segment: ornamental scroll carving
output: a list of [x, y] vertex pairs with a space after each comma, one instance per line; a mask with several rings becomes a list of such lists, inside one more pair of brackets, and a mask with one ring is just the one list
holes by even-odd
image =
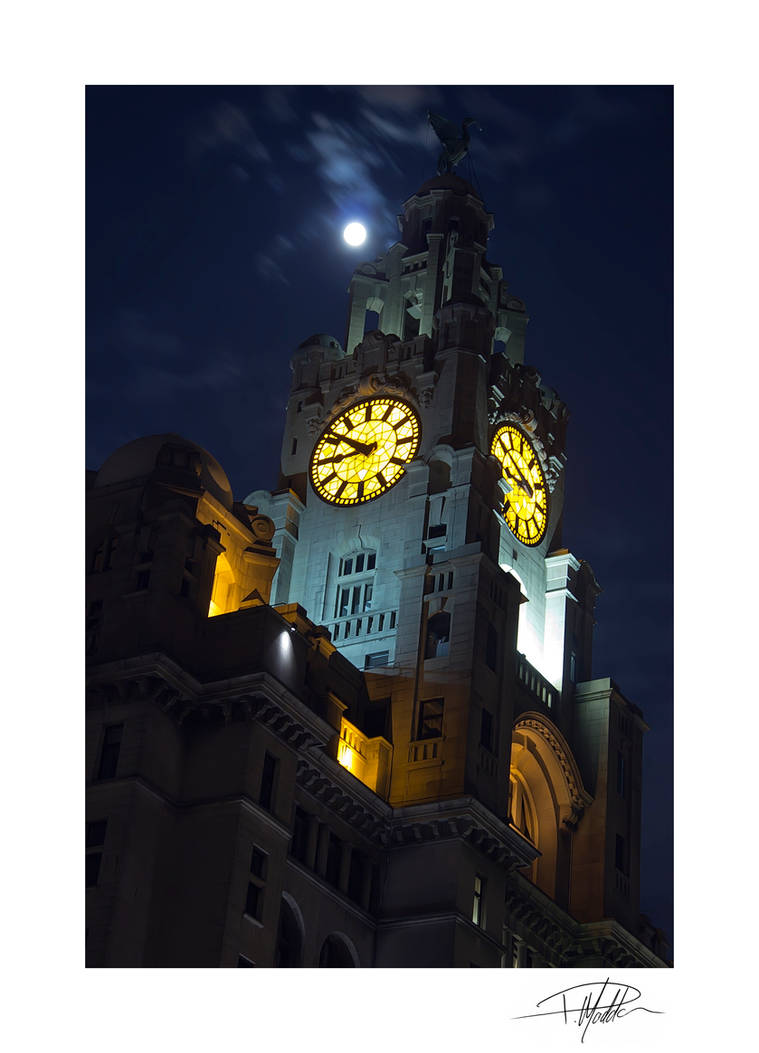
[[514, 727], [514, 731], [529, 730], [541, 738], [550, 748], [560, 768], [565, 781], [571, 804], [571, 815], [563, 821], [572, 828], [578, 822], [592, 798], [583, 787], [580, 774], [568, 745], [561, 734], [543, 719], [537, 717], [525, 716], [518, 720]]

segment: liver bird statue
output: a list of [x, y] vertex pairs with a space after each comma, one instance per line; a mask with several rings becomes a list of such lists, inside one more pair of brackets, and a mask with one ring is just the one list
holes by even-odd
[[442, 150], [439, 157], [437, 171], [439, 175], [453, 172], [456, 166], [461, 162], [468, 152], [470, 139], [468, 128], [472, 124], [477, 125], [477, 121], [470, 117], [465, 118], [460, 129], [457, 125], [440, 115], [427, 110], [428, 120], [442, 144]]

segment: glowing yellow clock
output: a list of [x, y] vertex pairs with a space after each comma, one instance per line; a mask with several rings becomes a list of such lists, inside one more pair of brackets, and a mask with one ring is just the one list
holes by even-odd
[[417, 414], [409, 404], [395, 398], [377, 397], [358, 402], [332, 420], [318, 439], [310, 461], [310, 476], [313, 487], [318, 496], [327, 502], [339, 505], [352, 505], [372, 500], [384, 494], [404, 476], [406, 466], [416, 455], [420, 440], [420, 424]]
[[548, 499], [545, 478], [537, 454], [526, 436], [514, 426], [506, 423], [497, 430], [491, 446], [491, 452], [500, 462], [503, 474], [510, 486], [504, 505], [503, 514], [512, 533], [525, 545], [537, 545], [545, 534], [548, 516]]

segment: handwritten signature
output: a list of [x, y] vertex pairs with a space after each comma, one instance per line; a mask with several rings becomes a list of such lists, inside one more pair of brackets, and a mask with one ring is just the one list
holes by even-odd
[[537, 1003], [537, 1008], [553, 1006], [537, 1013], [527, 1014], [513, 1018], [518, 1019], [556, 1015], [562, 1017], [565, 1025], [570, 1024], [576, 1025], [581, 1031], [581, 1043], [591, 1025], [613, 1023], [637, 1011], [642, 1011], [653, 1014], [662, 1012], [633, 1004], [641, 998], [641, 990], [629, 984], [618, 983], [608, 978], [604, 981], [597, 981], [573, 986], [549, 996]]

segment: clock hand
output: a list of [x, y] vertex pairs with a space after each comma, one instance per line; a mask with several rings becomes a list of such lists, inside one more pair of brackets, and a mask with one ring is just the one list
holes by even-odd
[[523, 475], [521, 479], [514, 475], [506, 469], [505, 470], [506, 476], [519, 486], [529, 497], [533, 497], [533, 491], [530, 485], [525, 480]]
[[367, 456], [371, 455], [376, 449], [376, 442], [368, 443], [364, 443], [357, 440], [353, 439], [346, 435], [335, 435], [329, 434], [325, 437], [330, 441], [338, 443], [345, 443], [353, 448], [357, 452]]
[[527, 478], [526, 478], [517, 464], [514, 464], [521, 477], [521, 481], [512, 476], [511, 476], [525, 491], [531, 498], [533, 495], [533, 490], [531, 485]]

